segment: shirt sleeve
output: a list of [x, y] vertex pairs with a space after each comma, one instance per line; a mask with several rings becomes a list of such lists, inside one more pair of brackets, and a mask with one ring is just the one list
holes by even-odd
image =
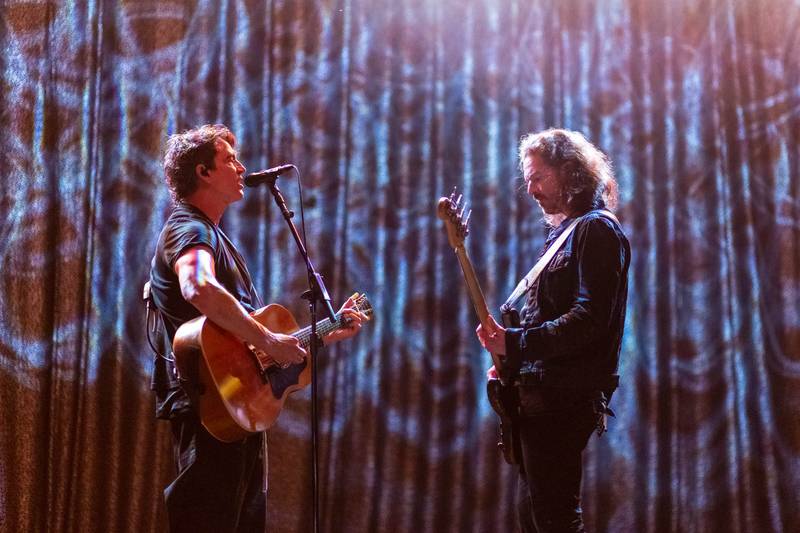
[[208, 224], [198, 220], [185, 220], [177, 223], [169, 229], [165, 236], [163, 252], [164, 256], [163, 259], [170, 269], [174, 269], [175, 263], [182, 254], [189, 249], [196, 246], [207, 246], [216, 253], [218, 246], [218, 238], [214, 230]]
[[523, 361], [548, 360], [578, 351], [607, 334], [617, 301], [627, 253], [623, 238], [607, 217], [597, 216], [580, 223], [576, 229], [574, 250], [576, 254], [578, 283], [569, 310], [555, 319], [530, 328], [510, 328], [506, 330], [506, 363], [510, 372], [518, 371]]

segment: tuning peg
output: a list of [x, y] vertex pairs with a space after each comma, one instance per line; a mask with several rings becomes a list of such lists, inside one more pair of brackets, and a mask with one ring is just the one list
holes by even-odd
[[467, 227], [469, 222], [469, 218], [470, 218], [472, 211], [472, 209], [470, 209], [463, 223], [465, 227]]
[[450, 203], [453, 204], [455, 201], [455, 196], [457, 191], [457, 187], [455, 185], [449, 198]]
[[466, 202], [465, 202], [460, 211], [458, 214], [458, 218], [461, 219], [463, 215], [467, 205]]

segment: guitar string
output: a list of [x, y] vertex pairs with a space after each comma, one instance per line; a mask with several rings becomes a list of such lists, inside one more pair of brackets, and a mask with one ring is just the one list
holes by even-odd
[[[317, 322], [317, 336], [323, 336], [340, 328], [345, 321], [341, 314], [335, 314], [335, 321], [331, 322], [329, 318], [321, 321]], [[296, 338], [300, 341], [302, 347], [306, 347], [310, 345], [311, 337], [311, 327], [310, 325], [292, 334]], [[358, 300], [355, 305], [354, 309], [369, 315], [372, 311], [371, 306], [367, 305], [362, 308], [360, 305], [364, 300]], [[255, 355], [259, 362], [263, 363], [258, 355], [252, 347], [248, 346]], [[274, 361], [269, 361], [266, 366], [271, 366], [275, 364]]]

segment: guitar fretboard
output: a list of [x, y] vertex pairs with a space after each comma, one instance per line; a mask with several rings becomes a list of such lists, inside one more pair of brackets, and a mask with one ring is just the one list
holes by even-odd
[[[343, 318], [341, 314], [336, 314], [333, 322], [329, 319], [324, 319], [316, 323], [316, 329], [318, 337], [322, 337], [336, 330], [347, 326], [348, 321]], [[311, 326], [306, 326], [291, 335], [300, 340], [301, 347], [305, 348], [310, 347], [312, 336]]]

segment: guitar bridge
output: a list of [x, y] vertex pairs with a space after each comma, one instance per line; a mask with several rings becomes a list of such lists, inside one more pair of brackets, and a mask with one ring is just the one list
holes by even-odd
[[265, 384], [269, 384], [268, 371], [271, 367], [277, 366], [277, 365], [268, 354], [256, 348], [251, 343], [245, 343], [258, 368], [258, 373]]

